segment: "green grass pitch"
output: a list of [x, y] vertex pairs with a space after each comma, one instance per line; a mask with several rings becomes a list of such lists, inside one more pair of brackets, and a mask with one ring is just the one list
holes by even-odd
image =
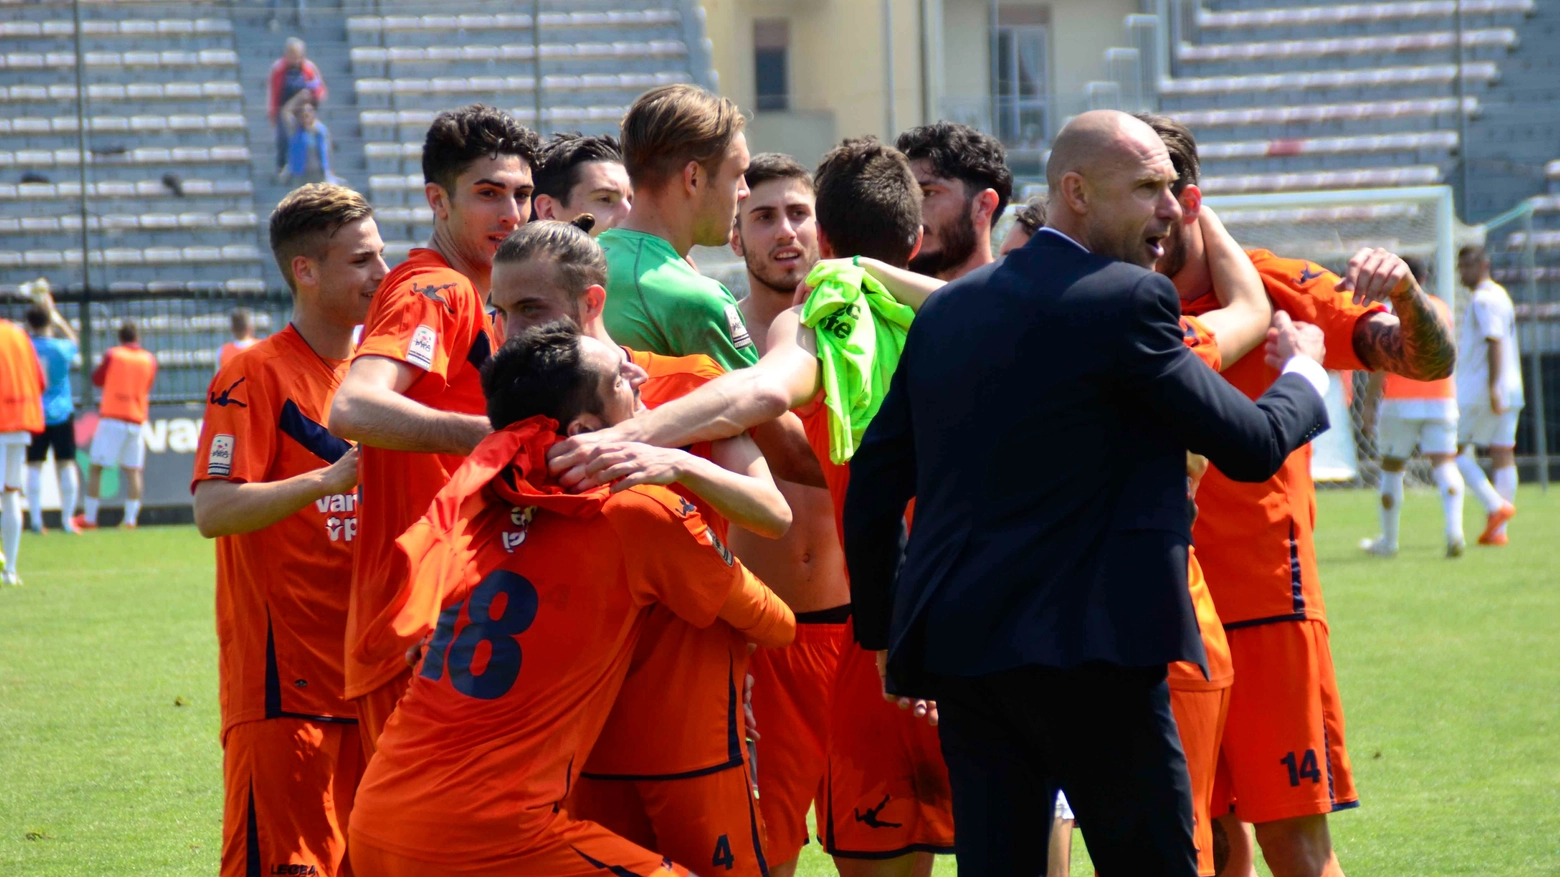
[[[1405, 505], [1401, 555], [1391, 562], [1363, 556], [1354, 543], [1377, 532], [1374, 493], [1325, 490], [1320, 497], [1319, 551], [1362, 808], [1335, 817], [1332, 830], [1345, 870], [1354, 875], [1560, 875], [1560, 552], [1560, 494], [1524, 486], [1509, 549], [1471, 549], [1461, 561], [1443, 560], [1439, 506], [1433, 493], [1411, 490]], [[215, 874], [219, 857], [221, 797], [211, 547], [188, 527], [24, 537], [20, 567], [27, 585], [0, 592], [0, 868], [11, 874]], [[808, 877], [833, 873], [815, 844], [805, 850], [799, 873]], [[1073, 873], [1090, 874], [1082, 844], [1077, 844]], [[952, 859], [942, 858], [936, 874], [955, 874]], [[1469, 502], [1468, 525], [1477, 534], [1475, 503]]]

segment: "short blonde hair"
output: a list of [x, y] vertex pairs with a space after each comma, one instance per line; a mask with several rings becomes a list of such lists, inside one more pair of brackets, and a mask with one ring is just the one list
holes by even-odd
[[655, 188], [677, 174], [692, 160], [714, 173], [721, 157], [734, 139], [745, 128], [745, 119], [736, 105], [730, 100], [689, 84], [673, 84], [650, 89], [637, 98], [621, 122], [621, 141], [624, 164], [634, 186]]
[[297, 188], [283, 198], [272, 213], [269, 222], [270, 245], [279, 268], [290, 288], [296, 291], [296, 284], [291, 267], [293, 259], [300, 255], [316, 259], [323, 258], [330, 238], [343, 226], [373, 216], [373, 209], [361, 194], [345, 186], [326, 183], [311, 183]]

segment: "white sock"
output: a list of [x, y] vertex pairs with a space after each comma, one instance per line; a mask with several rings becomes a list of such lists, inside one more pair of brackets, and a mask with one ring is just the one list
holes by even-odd
[[26, 485], [26, 496], [30, 526], [36, 531], [41, 531], [43, 527], [41, 497], [42, 477], [42, 466], [28, 466]]
[[94, 525], [97, 523], [98, 514], [100, 499], [95, 497], [86, 496], [83, 501], [84, 509], [84, 516], [86, 523]]
[[123, 523], [132, 525], [136, 524], [141, 504], [140, 500], [126, 500], [124, 507], [124, 512]]
[[1463, 477], [1466, 485], [1484, 506], [1487, 514], [1492, 514], [1502, 507], [1503, 501], [1475, 459], [1473, 449], [1470, 445], [1457, 459], [1457, 466]]
[[1448, 541], [1464, 541], [1464, 534], [1462, 518], [1466, 488], [1461, 472], [1455, 462], [1446, 462], [1434, 466], [1432, 473], [1440, 492], [1446, 526], [1446, 533]]
[[1399, 525], [1404, 492], [1404, 474], [1401, 470], [1396, 472], [1382, 471], [1381, 476], [1380, 495], [1380, 515], [1384, 546], [1395, 549], [1398, 544]]
[[[1496, 491], [1502, 499], [1509, 503], [1514, 503], [1518, 484], [1518, 474], [1515, 465], [1493, 469], [1493, 483]], [[1507, 526], [1503, 524], [1499, 529], [1498, 533], [1505, 533]]]
[[58, 468], [62, 515], [62, 524], [68, 521], [74, 513], [79, 492], [79, 471], [75, 465], [67, 465]]
[[7, 561], [6, 572], [14, 575], [18, 568], [18, 555], [22, 530], [21, 492], [7, 489], [0, 498], [0, 548], [4, 553]]

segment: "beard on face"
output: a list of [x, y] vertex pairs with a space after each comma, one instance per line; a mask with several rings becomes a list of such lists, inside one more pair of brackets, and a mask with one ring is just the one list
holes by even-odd
[[766, 255], [755, 254], [751, 248], [744, 246], [743, 256], [747, 271], [763, 285], [774, 291], [788, 294], [792, 293], [810, 271], [817, 259], [816, 253], [810, 253], [798, 243], [791, 245], [803, 254], [802, 263], [797, 269], [790, 271], [777, 267]]
[[908, 267], [911, 271], [928, 276], [933, 276], [956, 267], [966, 262], [973, 253], [977, 245], [976, 230], [970, 216], [971, 198], [966, 201], [965, 208], [954, 222], [937, 230], [937, 236], [942, 248], [929, 252], [924, 249], [911, 259]]
[[1154, 270], [1167, 277], [1173, 277], [1185, 267], [1188, 255], [1188, 248], [1184, 224], [1178, 221], [1172, 224], [1169, 233], [1163, 241], [1164, 254], [1155, 263]]

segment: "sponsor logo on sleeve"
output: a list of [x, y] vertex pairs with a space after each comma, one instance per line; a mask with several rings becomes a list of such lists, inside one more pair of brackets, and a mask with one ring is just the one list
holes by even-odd
[[219, 434], [214, 436], [210, 448], [208, 460], [208, 476], [219, 477], [227, 477], [231, 474], [236, 442], [235, 437], [230, 434]]
[[744, 349], [753, 345], [752, 339], [736, 305], [728, 303], [725, 307], [725, 314], [731, 339], [736, 349]]
[[419, 325], [414, 331], [408, 346], [406, 357], [407, 361], [424, 369], [431, 369], [437, 344], [437, 332], [431, 327], [427, 325]]

